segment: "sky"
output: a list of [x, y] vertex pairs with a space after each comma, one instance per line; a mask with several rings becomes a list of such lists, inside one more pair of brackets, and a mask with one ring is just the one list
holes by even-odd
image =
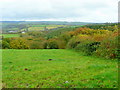
[[77, 22], [117, 22], [118, 20], [118, 1], [120, 0], [0, 0], [0, 17], [1, 15], [0, 22], [1, 20], [8, 21], [60, 21]]

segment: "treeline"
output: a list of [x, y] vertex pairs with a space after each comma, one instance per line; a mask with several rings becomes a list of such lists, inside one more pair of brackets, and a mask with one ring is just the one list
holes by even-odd
[[[73, 49], [77, 51], [82, 52], [86, 55], [93, 55], [108, 58], [118, 58], [119, 56], [118, 51], [118, 38], [119, 38], [118, 34], [118, 30], [114, 28], [114, 30], [95, 29], [93, 29], [87, 27], [83, 27], [79, 28], [64, 28], [55, 31], [51, 31], [35, 32], [30, 32], [23, 34], [21, 34], [21, 37], [15, 38], [4, 38], [2, 41], [2, 48], [5, 49]], [[116, 25], [112, 25], [114, 26], [109, 26], [112, 27], [116, 27]]]
[[89, 25], [91, 24], [85, 26], [85, 27], [93, 29], [101, 29], [113, 31], [117, 29], [118, 29], [118, 23], [105, 23], [101, 24], [93, 24]]

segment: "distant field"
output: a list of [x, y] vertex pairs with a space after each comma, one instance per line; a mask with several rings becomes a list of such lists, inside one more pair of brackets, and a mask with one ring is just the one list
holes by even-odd
[[19, 37], [19, 34], [0, 34], [0, 36], [3, 36], [5, 38], [17, 37]]
[[64, 27], [69, 25], [30, 25], [33, 27]]
[[[36, 24], [38, 25], [34, 24], [32, 25], [31, 23], [31, 25], [27, 25], [28, 29], [28, 31], [38, 31], [45, 30], [45, 28], [49, 30], [50, 29], [55, 29], [60, 27], [64, 27], [62, 28], [67, 27], [80, 27], [84, 25], [58, 25], [52, 24], [48, 25]], [[3, 32], [5, 33], [12, 30], [15, 31], [20, 31], [18, 30], [22, 31], [26, 30], [26, 26], [25, 25], [21, 26], [23, 25], [19, 26], [19, 24], [15, 24], [11, 25], [7, 24], [3, 24]], [[12, 27], [9, 26], [14, 26]], [[22, 27], [22, 28], [21, 29], [21, 27]]]
[[29, 27], [28, 30], [31, 31], [37, 31], [44, 30], [44, 27]]
[[38, 30], [36, 31], [41, 30], [45, 30], [45, 28], [48, 29], [52, 29], [60, 27], [67, 27], [67, 25], [33, 25], [28, 28], [29, 31]]
[[[119, 86], [117, 85], [118, 79], [118, 69], [117, 62], [114, 60], [109, 60], [98, 58], [97, 58], [90, 56], [84, 56], [81, 54], [77, 53], [73, 51], [65, 50], [54, 50], [56, 49], [48, 50], [22, 50], [11, 50], [7, 49], [9, 50], [3, 50], [2, 54], [3, 62], [2, 66], [3, 70], [2, 69], [3, 75], [3, 88], [115, 88]], [[52, 59], [50, 62], [49, 59]]]

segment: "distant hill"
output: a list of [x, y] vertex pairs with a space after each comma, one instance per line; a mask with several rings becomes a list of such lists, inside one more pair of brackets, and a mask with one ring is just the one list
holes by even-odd
[[12, 23], [25, 24], [40, 24], [47, 25], [51, 24], [58, 25], [84, 25], [91, 24], [93, 23], [83, 22], [74, 22], [60, 21], [0, 21], [0, 22], [5, 23]]

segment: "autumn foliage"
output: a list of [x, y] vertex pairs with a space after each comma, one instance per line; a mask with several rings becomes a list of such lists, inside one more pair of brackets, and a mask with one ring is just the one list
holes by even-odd
[[[21, 37], [17, 38], [4, 38], [2, 41], [2, 48], [5, 49], [73, 49], [80, 52], [84, 53], [86, 55], [92, 55], [99, 56], [107, 58], [118, 58], [119, 56], [118, 51], [118, 37], [119, 39], [118, 31], [115, 24], [115, 26], [110, 26], [107, 30], [105, 26], [103, 28], [98, 25], [99, 26], [93, 26], [77, 28], [71, 29], [69, 31], [69, 28], [54, 31], [40, 32], [29, 32], [25, 34], [21, 35]], [[97, 28], [100, 27], [100, 29]]]

